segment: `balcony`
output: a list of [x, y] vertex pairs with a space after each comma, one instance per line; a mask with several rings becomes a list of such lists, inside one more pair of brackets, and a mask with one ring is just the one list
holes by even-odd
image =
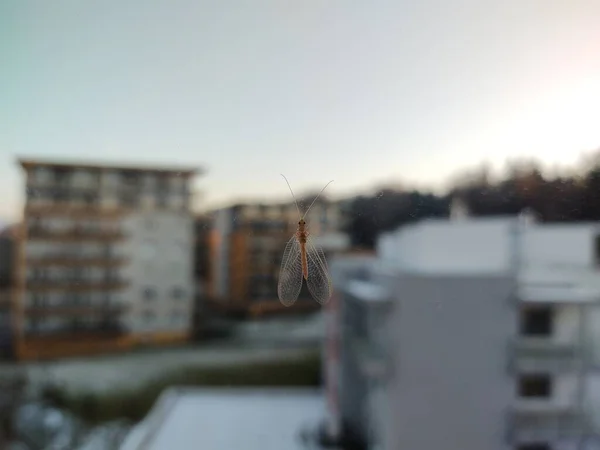
[[3, 289], [1, 290], [0, 291], [0, 310], [11, 305], [12, 303], [12, 291], [9, 289]]
[[126, 333], [124, 328], [119, 322], [111, 322], [95, 325], [64, 326], [50, 330], [38, 330], [34, 331], [30, 330], [25, 332], [24, 335], [29, 342], [39, 340], [41, 344], [51, 344], [55, 341], [70, 341], [82, 339], [92, 341], [118, 337]]
[[508, 438], [512, 443], [530, 443], [544, 441], [555, 441], [559, 439], [578, 437], [585, 433], [594, 432], [594, 426], [588, 415], [574, 407], [565, 407], [561, 408], [553, 406], [549, 406], [545, 408], [530, 409], [519, 407], [513, 408], [508, 414], [507, 426]]
[[53, 266], [57, 265], [62, 266], [84, 267], [87, 266], [110, 267], [118, 267], [123, 265], [129, 261], [129, 258], [124, 256], [108, 255], [90, 255], [88, 256], [64, 253], [55, 253], [34, 257], [27, 257], [27, 264], [31, 266], [42, 267]]
[[27, 290], [39, 292], [57, 290], [66, 290], [74, 292], [91, 291], [118, 290], [125, 287], [130, 283], [126, 280], [121, 278], [115, 277], [95, 280], [85, 279], [31, 279], [27, 280], [26, 287]]
[[517, 299], [522, 302], [531, 303], [561, 303], [584, 304], [600, 300], [600, 279], [595, 268], [588, 265], [556, 264], [541, 266], [525, 266], [518, 277]]
[[67, 317], [90, 316], [97, 316], [102, 317], [120, 315], [128, 309], [127, 305], [119, 304], [91, 304], [85, 305], [70, 303], [64, 303], [57, 305], [41, 305], [27, 306], [24, 310], [25, 314], [31, 317], [39, 317], [60, 316]]
[[583, 358], [583, 350], [577, 342], [558, 342], [550, 337], [521, 337], [513, 338], [509, 345], [509, 367], [511, 371], [520, 373], [547, 372], [556, 373], [572, 371], [582, 364]]
[[94, 230], [75, 227], [65, 230], [53, 230], [42, 227], [30, 227], [28, 230], [28, 239], [46, 239], [65, 241], [76, 241], [89, 240], [106, 242], [117, 241], [121, 240], [125, 238], [125, 233], [120, 230]]

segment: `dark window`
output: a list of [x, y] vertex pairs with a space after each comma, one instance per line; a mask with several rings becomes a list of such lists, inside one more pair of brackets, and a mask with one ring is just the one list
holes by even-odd
[[33, 294], [33, 305], [36, 307], [41, 307], [45, 306], [45, 299], [43, 295], [44, 294]]
[[185, 294], [184, 290], [180, 288], [176, 287], [177, 288], [173, 288], [172, 293], [172, 297], [175, 299], [180, 299], [184, 298]]
[[532, 374], [530, 375], [521, 375], [518, 380], [518, 393], [520, 397], [529, 398], [550, 398], [552, 391], [552, 381], [550, 376], [546, 374]]
[[159, 191], [157, 195], [156, 204], [158, 207], [163, 208], [167, 206], [167, 195], [165, 192]]
[[83, 199], [86, 205], [93, 205], [97, 204], [99, 199], [97, 195], [88, 193], [84, 193], [86, 194], [83, 194]]
[[549, 443], [545, 443], [539, 442], [540, 443], [535, 443], [523, 444], [519, 445], [516, 450], [551, 450], [552, 448], [550, 444]]
[[550, 306], [546, 307], [527, 308], [521, 310], [521, 335], [526, 336], [548, 336], [552, 335], [553, 323], [553, 310]]
[[156, 297], [156, 293], [154, 289], [149, 287], [143, 289], [143, 296], [145, 300], [151, 300], [155, 298]]

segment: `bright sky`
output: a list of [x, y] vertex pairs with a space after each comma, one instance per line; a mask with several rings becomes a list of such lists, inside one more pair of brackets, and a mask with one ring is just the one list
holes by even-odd
[[336, 180], [327, 190], [332, 195], [345, 195], [391, 180], [437, 187], [455, 172], [486, 160], [498, 166], [509, 156], [534, 155], [549, 163], [572, 163], [582, 151], [600, 147], [600, 25], [600, 2], [596, 0], [470, 0], [371, 1], [323, 0], [287, 2], [279, 0], [216, 1], [176, 0], [53, 0], [11, 0], [0, 2], [0, 183], [0, 217], [19, 217], [24, 182], [15, 163], [15, 155], [66, 158], [87, 158], [206, 166], [209, 174], [196, 180], [206, 206], [243, 198], [282, 199], [289, 194], [280, 173], [285, 173], [297, 192], [317, 190], [332, 178]]

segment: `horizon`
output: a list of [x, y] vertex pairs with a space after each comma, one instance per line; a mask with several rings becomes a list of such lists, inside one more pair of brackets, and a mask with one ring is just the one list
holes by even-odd
[[285, 173], [297, 193], [312, 191], [333, 178], [330, 197], [349, 197], [394, 184], [442, 192], [462, 172], [487, 162], [493, 172], [500, 172], [508, 159], [533, 157], [541, 161], [548, 172], [577, 164], [582, 154], [600, 146], [600, 132], [595, 119], [600, 98], [600, 28], [594, 19], [600, 15], [600, 5], [582, 0], [485, 1], [459, 0], [450, 4], [443, 0], [351, 3], [340, 1], [283, 4], [270, 0], [210, 5], [189, 0], [126, 0], [119, 2], [57, 0], [51, 3], [23, 0], [17, 3], [0, 3], [0, 57], [5, 63], [0, 82], [4, 89], [0, 103], [0, 217], [20, 218], [24, 192], [20, 170], [13, 161], [13, 155], [27, 154], [35, 158], [131, 160], [166, 165], [184, 163], [207, 168], [195, 182], [197, 208], [210, 209], [242, 199], [284, 199], [287, 191], [278, 174]]
[[[376, 196], [378, 192], [388, 189], [398, 192], [419, 192], [423, 194], [431, 194], [442, 197], [449, 194], [451, 190], [455, 188], [456, 179], [463, 174], [471, 174], [479, 170], [484, 166], [489, 169], [490, 181], [493, 184], [506, 179], [508, 166], [521, 163], [533, 163], [541, 172], [545, 179], [552, 179], [562, 176], [575, 176], [586, 172], [590, 167], [585, 165], [590, 158], [600, 162], [600, 149], [581, 152], [573, 164], [567, 165], [545, 164], [543, 160], [529, 157], [507, 159], [502, 166], [493, 166], [485, 161], [481, 161], [460, 169], [436, 187], [430, 186], [404, 183], [401, 179], [373, 182], [370, 186], [350, 192], [334, 195], [328, 194], [330, 187], [320, 196], [331, 201], [338, 201], [351, 200], [360, 196]], [[88, 165], [110, 168], [128, 167], [153, 170], [174, 170], [194, 167], [190, 164], [180, 164], [177, 168], [163, 166], [159, 163], [146, 160], [144, 163], [132, 161], [120, 162], [113, 160], [105, 160], [78, 158], [39, 158], [29, 155], [16, 155], [14, 159], [16, 164], [23, 160], [40, 162], [45, 164]], [[234, 196], [220, 204], [216, 204], [209, 208], [204, 207], [198, 208], [190, 207], [192, 214], [199, 216], [214, 211], [238, 205], [257, 204], [286, 204], [295, 202], [287, 189], [287, 193], [263, 196], [245, 197], [241, 195]], [[24, 205], [23, 203], [13, 218], [7, 215], [0, 215], [0, 230], [20, 222]], [[298, 193], [294, 190], [294, 194], [299, 201], [317, 194], [319, 188], [308, 186]], [[192, 180], [202, 179], [208, 172], [207, 167], [201, 167], [198, 174], [192, 175]], [[25, 188], [24, 179], [20, 171], [19, 176], [22, 180], [23, 193]], [[202, 195], [202, 192], [192, 191], [193, 195]]]

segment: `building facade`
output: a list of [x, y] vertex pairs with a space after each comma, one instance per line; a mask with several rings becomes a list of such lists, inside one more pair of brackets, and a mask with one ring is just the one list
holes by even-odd
[[9, 226], [0, 231], [0, 358], [10, 359], [13, 355], [12, 305], [14, 282], [14, 265], [13, 263], [15, 252], [16, 235], [14, 226]]
[[20, 228], [15, 263], [16, 289], [13, 301], [16, 354], [20, 359], [47, 358], [117, 350], [144, 343], [184, 341], [190, 332], [194, 294], [193, 265], [193, 219], [189, 210], [191, 177], [197, 172], [188, 168], [175, 168], [97, 165], [21, 159], [20, 163], [24, 171], [27, 191], [23, 222]]
[[[312, 299], [304, 285], [297, 303], [291, 308], [285, 308], [279, 301], [277, 293], [277, 284], [283, 251], [287, 242], [297, 230], [298, 212], [294, 203], [284, 204], [240, 204], [212, 212], [212, 227], [209, 240], [210, 252], [210, 263], [208, 289], [208, 295], [211, 300], [239, 313], [262, 314], [287, 310], [310, 310], [318, 308], [318, 304]], [[315, 203], [307, 216], [308, 228], [316, 243], [323, 248], [326, 256], [346, 248], [348, 244], [348, 238], [339, 231], [339, 213], [335, 203]]]
[[[335, 278], [340, 304], [338, 318], [342, 356], [337, 396], [349, 398], [340, 401], [340, 417], [369, 425], [362, 434], [372, 448], [442, 448], [450, 442], [459, 449], [522, 450], [600, 448], [600, 276], [598, 272], [597, 237], [600, 233], [597, 224], [535, 224], [525, 218], [524, 217], [424, 221], [381, 237], [376, 261], [364, 262], [362, 272], [370, 273], [368, 281], [358, 280], [356, 267], [349, 269], [337, 262], [335, 271], [348, 274]], [[368, 315], [364, 312], [375, 301], [391, 304], [389, 312], [371, 335], [360, 332]], [[363, 325], [351, 324], [351, 318], [361, 317]]]

